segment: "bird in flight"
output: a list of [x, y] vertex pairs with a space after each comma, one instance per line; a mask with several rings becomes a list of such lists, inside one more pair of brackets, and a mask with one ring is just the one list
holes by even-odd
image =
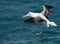
[[46, 22], [47, 27], [52, 26], [56, 26], [58, 25], [54, 22], [49, 21], [48, 19], [50, 15], [50, 9], [54, 7], [53, 6], [47, 5], [43, 5], [43, 11], [39, 13], [29, 12], [27, 13], [29, 14], [22, 16], [24, 17], [28, 17], [28, 16], [32, 17], [27, 19], [23, 22], [34, 22], [32, 23], [41, 22]]

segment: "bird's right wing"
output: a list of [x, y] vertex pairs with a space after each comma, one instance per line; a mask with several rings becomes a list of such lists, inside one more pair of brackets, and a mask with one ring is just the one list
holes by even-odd
[[46, 16], [46, 18], [50, 17], [50, 13], [51, 13], [50, 9], [54, 7], [50, 5], [45, 5], [45, 9], [46, 9], [44, 16]]

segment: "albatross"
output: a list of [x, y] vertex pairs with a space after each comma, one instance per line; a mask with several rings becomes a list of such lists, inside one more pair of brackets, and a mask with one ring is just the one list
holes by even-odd
[[54, 22], [49, 21], [48, 18], [50, 15], [50, 9], [54, 7], [53, 6], [47, 5], [43, 5], [43, 11], [39, 13], [30, 12], [26, 15], [22, 16], [25, 17], [31, 16], [30, 17], [32, 18], [29, 18], [23, 22], [36, 22], [34, 23], [39, 22], [46, 22], [47, 26], [47, 27], [52, 26], [56, 26], [58, 25]]

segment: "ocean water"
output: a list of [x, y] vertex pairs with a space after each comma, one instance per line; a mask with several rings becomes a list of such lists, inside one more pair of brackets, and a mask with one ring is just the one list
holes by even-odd
[[[0, 44], [60, 44], [60, 0], [0, 0]], [[57, 22], [55, 23], [59, 26], [55, 27], [50, 27], [48, 28], [42, 25], [44, 24], [41, 23], [27, 23], [23, 21], [27, 18], [23, 18], [22, 16], [27, 14], [27, 13], [31, 11], [34, 12], [38, 12], [38, 13], [42, 11], [42, 7], [44, 4], [53, 5], [53, 7], [51, 13], [51, 17], [48, 19], [51, 21]], [[43, 33], [39, 35], [36, 34], [41, 31], [42, 29], [43, 31]]]

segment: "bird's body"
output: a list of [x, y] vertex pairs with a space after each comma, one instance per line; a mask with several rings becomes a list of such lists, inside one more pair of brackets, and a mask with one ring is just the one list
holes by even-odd
[[50, 9], [53, 7], [51, 6], [43, 6], [43, 11], [40, 13], [29, 12], [27, 15], [23, 16], [24, 17], [30, 16], [32, 17], [24, 21], [27, 22], [33, 22], [31, 21], [36, 22], [40, 22], [45, 21], [47, 23], [47, 27], [48, 27], [50, 26], [48, 25], [57, 26], [54, 22], [50, 22], [48, 19], [48, 18], [50, 15]]

